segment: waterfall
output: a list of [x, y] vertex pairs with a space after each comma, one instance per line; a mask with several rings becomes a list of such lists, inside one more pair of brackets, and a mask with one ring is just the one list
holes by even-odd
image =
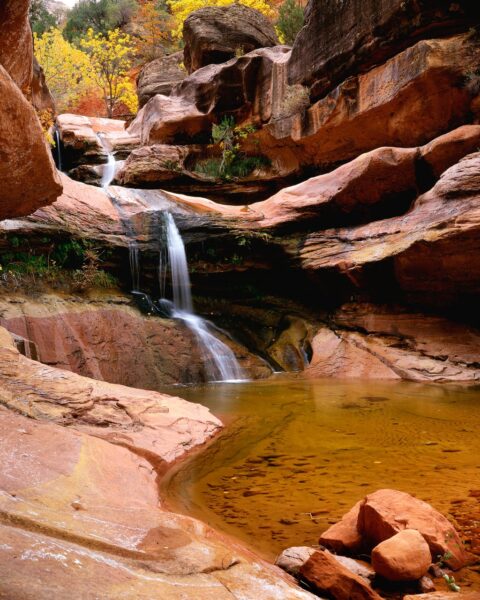
[[57, 163], [57, 167], [59, 171], [62, 171], [62, 165], [61, 146], [61, 142], [59, 130], [57, 125], [55, 125], [53, 130], [54, 132], [55, 142]]
[[[166, 235], [166, 253], [164, 243], [160, 244], [159, 269], [159, 289], [164, 301], [168, 268], [170, 269], [173, 298], [173, 309], [172, 316], [183, 321], [188, 328], [193, 332], [198, 342], [205, 365], [205, 371], [209, 381], [244, 381], [244, 375], [232, 350], [212, 333], [212, 329], [227, 335], [211, 323], [194, 314], [185, 246], [171, 213], [165, 212], [163, 216]], [[119, 203], [108, 189], [115, 175], [116, 163], [114, 155], [107, 141], [102, 133], [98, 133], [97, 137], [100, 144], [107, 154], [107, 162], [104, 168], [101, 184], [118, 213], [126, 234], [129, 240], [129, 257], [133, 291], [139, 292], [139, 249], [135, 230], [130, 220]]]
[[[244, 380], [244, 375], [232, 350], [212, 333], [212, 329], [218, 329], [211, 323], [194, 314], [185, 246], [171, 213], [165, 213], [165, 220], [168, 256], [170, 266], [174, 309], [173, 317], [181, 319], [197, 338], [204, 361], [207, 376], [210, 381], [239, 381]], [[165, 261], [160, 261], [159, 270], [159, 281], [164, 280]]]
[[114, 154], [110, 148], [104, 137], [103, 133], [98, 133], [97, 138], [100, 144], [106, 153], [107, 155], [107, 162], [104, 166], [103, 171], [101, 182], [102, 188], [106, 190], [109, 186], [113, 180], [115, 176], [116, 166], [116, 162]]
[[108, 190], [109, 187], [115, 176], [116, 168], [116, 159], [108, 143], [104, 138], [104, 134], [98, 132], [97, 139], [107, 155], [107, 162], [104, 166], [101, 182], [102, 187], [109, 197], [114, 207], [118, 213], [125, 232], [128, 238], [129, 258], [132, 285], [133, 291], [139, 291], [139, 279], [140, 275], [139, 262], [139, 249], [135, 231], [130, 220], [112, 194]]

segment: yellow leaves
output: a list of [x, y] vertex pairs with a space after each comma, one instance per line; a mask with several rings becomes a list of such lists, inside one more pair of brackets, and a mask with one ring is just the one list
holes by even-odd
[[[181, 37], [183, 28], [183, 23], [190, 13], [206, 6], [227, 6], [232, 4], [232, 0], [166, 0], [176, 21], [176, 27], [173, 33], [177, 37]], [[275, 12], [272, 8], [268, 0], [239, 0], [239, 3], [257, 10], [269, 18], [275, 17]]]
[[125, 104], [132, 112], [136, 112], [137, 106], [133, 98], [133, 85], [128, 77], [128, 73], [132, 67], [134, 57], [136, 53], [132, 37], [118, 29], [108, 31], [106, 35], [99, 33], [95, 34], [90, 28], [84, 38], [80, 40], [80, 44], [90, 59], [92, 71], [96, 84], [102, 91], [107, 109], [107, 116], [112, 117], [115, 106], [121, 102]]
[[59, 29], [52, 28], [40, 36], [34, 33], [34, 46], [36, 58], [45, 71], [46, 82], [56, 101], [58, 110], [65, 111], [92, 85], [91, 68], [89, 57], [83, 52], [64, 39]]
[[77, 101], [94, 87], [101, 89], [108, 116], [112, 116], [116, 104], [123, 102], [132, 112], [136, 112], [137, 108], [134, 86], [128, 76], [135, 53], [132, 37], [118, 29], [107, 32], [106, 36], [89, 29], [83, 38], [79, 40], [80, 49], [65, 40], [58, 29], [52, 29], [41, 36], [34, 35], [35, 53], [38, 61], [44, 69], [47, 83], [57, 103], [58, 111], [64, 112], [71, 108]]

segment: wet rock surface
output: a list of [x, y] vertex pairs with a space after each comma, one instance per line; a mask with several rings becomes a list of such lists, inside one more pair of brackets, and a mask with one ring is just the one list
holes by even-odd
[[[154, 390], [164, 385], [180, 383], [198, 383], [206, 379], [203, 355], [195, 337], [184, 324], [177, 320], [142, 315], [133, 304], [131, 296], [115, 292], [92, 294], [88, 297], [46, 294], [27, 300], [21, 295], [4, 296], [0, 304], [0, 324], [11, 332], [30, 340], [36, 347], [38, 360], [44, 364], [63, 369], [102, 381]], [[248, 352], [242, 345], [222, 336], [233, 349], [243, 370], [249, 378], [267, 377], [272, 372], [262, 361]]]

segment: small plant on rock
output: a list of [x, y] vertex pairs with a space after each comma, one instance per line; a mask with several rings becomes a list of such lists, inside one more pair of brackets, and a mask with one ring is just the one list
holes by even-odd
[[295, 114], [304, 112], [310, 105], [309, 89], [303, 85], [295, 84], [297, 85], [287, 86], [281, 107], [279, 117], [283, 118], [291, 116]]
[[221, 149], [222, 153], [221, 158], [206, 159], [198, 162], [195, 167], [195, 171], [211, 177], [223, 179], [227, 181], [236, 178], [242, 178], [247, 176], [255, 169], [266, 166], [270, 164], [269, 160], [263, 156], [248, 156], [241, 152], [241, 142], [246, 139], [249, 135], [255, 132], [256, 128], [252, 125], [247, 125], [243, 127], [236, 127], [234, 118], [230, 116], [225, 116], [219, 124], [214, 124], [212, 128], [212, 141]]

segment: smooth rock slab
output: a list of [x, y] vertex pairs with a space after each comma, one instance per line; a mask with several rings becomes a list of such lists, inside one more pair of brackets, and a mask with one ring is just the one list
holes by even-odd
[[427, 572], [432, 560], [430, 550], [428, 545], [421, 534], [417, 531], [412, 529], [407, 529], [400, 532], [377, 545], [372, 551], [371, 555], [373, 568], [377, 574], [391, 581], [410, 581], [419, 579]]

